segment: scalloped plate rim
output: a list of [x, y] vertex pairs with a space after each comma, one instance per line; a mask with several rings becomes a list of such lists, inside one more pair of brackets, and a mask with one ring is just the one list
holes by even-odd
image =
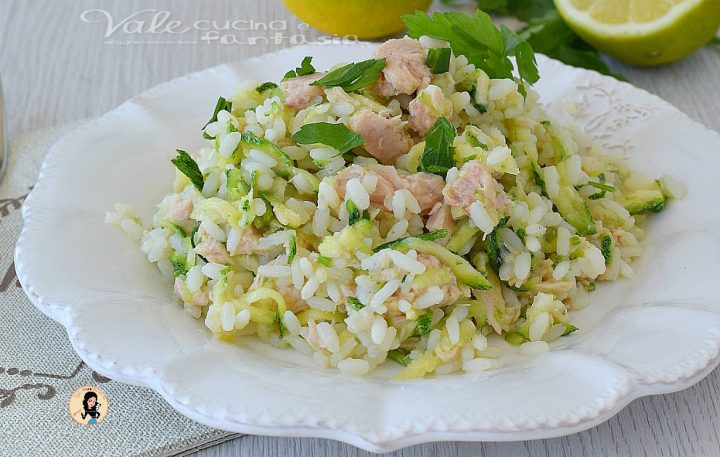
[[[340, 440], [374, 452], [386, 452], [416, 444], [445, 440], [472, 441], [508, 441], [557, 437], [581, 431], [602, 423], [619, 412], [632, 401], [643, 396], [675, 392], [689, 387], [701, 380], [717, 367], [720, 362], [720, 355], [717, 350], [714, 358], [710, 358], [706, 364], [690, 375], [669, 383], [642, 383], [629, 374], [628, 390], [605, 409], [592, 418], [574, 424], [553, 429], [542, 428], [508, 432], [478, 430], [458, 432], [431, 430], [420, 433], [405, 434], [400, 438], [384, 441], [373, 441], [339, 428], [301, 426], [265, 426], [248, 423], [219, 420], [201, 413], [195, 409], [178, 401], [164, 386], [159, 376], [153, 376], [153, 371], [124, 373], [121, 367], [105, 364], [96, 359], [97, 354], [81, 349], [73, 335], [73, 322], [69, 321], [68, 314], [63, 308], [63, 304], [51, 303], [35, 291], [21, 253], [30, 236], [26, 227], [34, 212], [43, 208], [33, 208], [39, 185], [30, 193], [23, 208], [22, 214], [25, 224], [17, 243], [15, 258], [18, 279], [34, 305], [45, 314], [65, 327], [73, 347], [80, 357], [92, 368], [100, 373], [129, 384], [149, 387], [161, 394], [175, 409], [204, 424], [242, 433], [255, 433], [279, 436], [321, 437]], [[51, 148], [41, 167], [38, 183], [42, 183], [48, 171], [46, 166], [62, 148], [65, 142], [133, 105], [137, 95], [101, 117], [82, 126], [66, 135]], [[713, 135], [720, 141], [720, 135], [696, 122], [669, 103], [652, 94], [626, 83], [610, 79], [615, 84], [626, 85], [651, 100], [673, 110], [674, 114], [681, 115], [686, 122]], [[167, 88], [180, 81], [189, 80], [201, 74], [215, 71], [231, 64], [226, 63], [176, 78], [144, 91], [139, 95], [148, 95]], [[280, 56], [298, 51], [299, 46], [243, 60], [247, 62], [265, 59], [270, 55]], [[543, 56], [546, 62], [566, 71], [589, 71], [573, 68]], [[315, 43], [303, 46], [335, 46], [329, 43]], [[370, 49], [377, 45], [370, 43], [355, 44]]]

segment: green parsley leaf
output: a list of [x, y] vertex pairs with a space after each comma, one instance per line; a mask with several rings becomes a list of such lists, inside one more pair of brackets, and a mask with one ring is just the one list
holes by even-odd
[[346, 204], [346, 208], [348, 213], [348, 225], [354, 225], [361, 217], [361, 213], [355, 204], [352, 200], [347, 200]]
[[182, 275], [186, 275], [188, 271], [186, 264], [186, 254], [177, 254], [172, 257], [171, 261], [173, 268], [174, 272], [174, 276], [177, 277]]
[[425, 62], [426, 64], [434, 74], [438, 74], [448, 72], [449, 68], [451, 53], [451, 48], [438, 48], [436, 49], [429, 49]]
[[262, 93], [268, 90], [277, 88], [279, 86], [273, 82], [265, 82], [257, 87], [256, 90], [258, 93]]
[[307, 56], [303, 58], [300, 66], [293, 70], [288, 71], [283, 77], [282, 81], [296, 77], [316, 73], [316, 70], [311, 63], [312, 61], [312, 56]]
[[452, 125], [446, 118], [441, 116], [437, 120], [424, 136], [426, 144], [418, 166], [420, 171], [436, 174], [445, 177], [449, 169], [455, 166], [454, 157], [454, 149], [452, 145], [456, 134], [455, 128]]
[[[210, 124], [217, 121], [217, 116], [220, 111], [224, 110], [230, 112], [232, 111], [232, 102], [227, 100], [223, 97], [219, 97], [219, 98], [214, 109], [213, 114], [210, 120], [203, 126], [201, 130], [203, 130]], [[210, 139], [215, 138], [208, 135], [205, 138]]]
[[601, 251], [603, 256], [605, 260], [606, 265], [610, 263], [612, 256], [613, 239], [611, 235], [607, 234], [602, 237], [601, 243]]
[[349, 130], [344, 124], [340, 123], [333, 124], [323, 122], [304, 124], [292, 137], [295, 142], [299, 144], [311, 144], [318, 143], [326, 145], [338, 150], [342, 155], [354, 148], [363, 144], [364, 140], [362, 136]]
[[347, 299], [348, 303], [351, 307], [357, 311], [358, 311], [364, 307], [364, 304], [361, 303], [360, 300], [355, 297], [351, 296], [348, 296]]
[[[477, 86], [473, 85], [468, 92], [470, 96], [471, 104], [482, 114], [487, 113], [487, 107], [476, 102], [475, 99], [475, 95], [477, 90]], [[487, 150], [487, 146], [482, 143], [480, 143], [478, 139], [473, 134], [468, 134], [468, 139], [472, 147], [480, 146]]]
[[410, 37], [417, 38], [423, 35], [448, 41], [455, 55], [465, 55], [468, 61], [484, 71], [492, 78], [513, 78], [513, 65], [508, 56], [515, 56], [518, 63], [518, 72], [521, 79], [532, 84], [538, 80], [536, 61], [530, 44], [525, 45], [522, 38], [509, 31], [503, 32], [494, 26], [489, 15], [478, 9], [473, 17], [457, 12], [435, 13], [431, 16], [423, 12], [418, 11], [413, 14], [402, 16]]
[[293, 261], [297, 253], [297, 250], [296, 237], [291, 235], [288, 241], [287, 252], [287, 262], [289, 266]]
[[318, 259], [317, 259], [319, 263], [327, 267], [331, 267], [332, 265], [332, 259], [329, 258], [324, 256], [318, 256]]
[[204, 184], [204, 179], [198, 165], [192, 157], [184, 150], [177, 149], [178, 156], [171, 161], [179, 171], [189, 178], [192, 183], [198, 191], [202, 191]]
[[502, 256], [502, 251], [504, 248], [504, 246], [499, 238], [499, 234], [497, 229], [494, 229], [487, 237], [485, 241], [486, 245], [486, 251], [488, 255], [489, 262], [491, 266], [496, 273], [498, 272], [503, 263]]
[[426, 313], [417, 317], [416, 322], [417, 326], [414, 335], [418, 336], [422, 336], [428, 333], [432, 330], [432, 323], [433, 319], [431, 313]]
[[708, 45], [720, 45], [720, 37], [716, 36], [714, 36], [708, 43]]
[[540, 15], [528, 17], [529, 24], [517, 34], [526, 40], [532, 47], [534, 51], [539, 52], [573, 66], [590, 69], [609, 75], [621, 80], [626, 80], [623, 76], [613, 73], [602, 59], [597, 51], [585, 42], [571, 30], [553, 7]]
[[355, 63], [351, 63], [340, 67], [327, 73], [325, 76], [310, 84], [315, 86], [332, 87], [341, 87], [347, 92], [353, 92], [368, 86], [378, 80], [386, 62], [384, 58], [382, 59], [371, 59]]
[[196, 247], [195, 239], [194, 238], [198, 231], [201, 224], [201, 222], [197, 222], [194, 227], [189, 237], [190, 239], [191, 245], [193, 249]]

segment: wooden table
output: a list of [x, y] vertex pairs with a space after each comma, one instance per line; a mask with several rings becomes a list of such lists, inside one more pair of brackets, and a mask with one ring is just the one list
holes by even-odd
[[[319, 36], [315, 30], [303, 28], [278, 0], [144, 0], [1, 0], [0, 5], [0, 72], [6, 92], [10, 136], [42, 127], [100, 115], [137, 93], [174, 77], [221, 63], [257, 55], [289, 46], [291, 36], [303, 35], [310, 42]], [[513, 443], [439, 443], [415, 446], [391, 454], [399, 456], [581, 456], [720, 456], [720, 371], [716, 370], [706, 379], [690, 389], [675, 394], [638, 399], [607, 422], [590, 430], [563, 438]], [[669, 101], [708, 127], [720, 130], [720, 47], [704, 49], [682, 62], [656, 69], [633, 69], [611, 61], [613, 69], [626, 75], [632, 83]], [[199, 456], [263, 456], [292, 455], [323, 456], [356, 456], [369, 454], [351, 446], [327, 440], [243, 436], [195, 454]], [[173, 34], [148, 29], [153, 12], [146, 10], [168, 11], [170, 21], [180, 21]], [[220, 28], [228, 20], [244, 31], [221, 31], [213, 35], [199, 29], [211, 27], [214, 19]], [[244, 44], [228, 44], [219, 39], [224, 34]], [[124, 21], [131, 16], [130, 21], [146, 21], [141, 30], [136, 33], [139, 23]], [[115, 25], [119, 30], [108, 32]]]

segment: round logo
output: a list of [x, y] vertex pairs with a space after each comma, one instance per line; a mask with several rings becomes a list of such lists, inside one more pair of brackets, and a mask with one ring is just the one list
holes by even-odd
[[109, 404], [107, 397], [101, 389], [93, 386], [84, 386], [75, 390], [68, 401], [68, 411], [74, 421], [78, 424], [83, 426], [97, 424], [103, 421], [108, 414]]

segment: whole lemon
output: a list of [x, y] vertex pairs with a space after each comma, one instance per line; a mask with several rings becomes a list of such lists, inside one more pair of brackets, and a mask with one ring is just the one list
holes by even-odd
[[627, 63], [643, 66], [657, 65], [676, 61], [690, 54], [707, 43], [715, 34], [720, 26], [720, 1], [716, 0], [554, 0], [560, 14], [570, 27], [583, 39], [600, 50]]
[[374, 39], [396, 34], [405, 28], [401, 16], [419, 10], [427, 10], [432, 0], [283, 0], [287, 8], [301, 20], [323, 32], [334, 35], [353, 35], [361, 39]]

